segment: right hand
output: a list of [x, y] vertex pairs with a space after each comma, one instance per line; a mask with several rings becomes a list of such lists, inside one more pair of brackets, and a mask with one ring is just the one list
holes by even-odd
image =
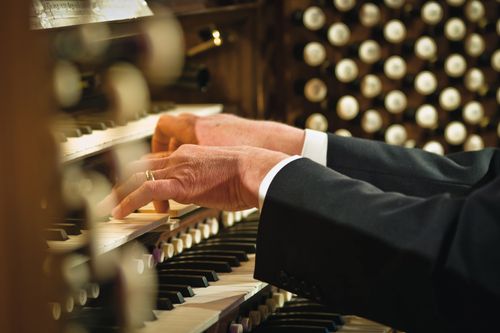
[[248, 146], [272, 150], [291, 155], [300, 155], [304, 141], [304, 131], [278, 122], [250, 120], [227, 114], [223, 114], [201, 117], [190, 114], [184, 114], [179, 116], [165, 115], [161, 116], [157, 124], [152, 140], [152, 154], [161, 154], [174, 151], [183, 144], [196, 144], [206, 146]]
[[[226, 210], [241, 210], [259, 206], [258, 195], [260, 185], [265, 176], [274, 166], [289, 156], [280, 152], [246, 146], [234, 147], [212, 147], [192, 145], [184, 145], [167, 157], [138, 161], [129, 166], [129, 170], [134, 172], [127, 180], [115, 186], [111, 194], [102, 201], [98, 208], [104, 214], [112, 209], [112, 213], [115, 218], [121, 219], [154, 199], [157, 211], [165, 212], [169, 209], [168, 200], [172, 199], [182, 203], [194, 203], [202, 206]], [[153, 171], [155, 180], [146, 180], [145, 170]]]

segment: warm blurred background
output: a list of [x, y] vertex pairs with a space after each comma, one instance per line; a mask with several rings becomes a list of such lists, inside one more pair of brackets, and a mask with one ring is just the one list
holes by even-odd
[[3, 0], [0, 21], [0, 222], [0, 332], [285, 332], [312, 332], [332, 331], [338, 326], [354, 332], [393, 332], [391, 328], [330, 309], [252, 279], [258, 211], [229, 212], [173, 203], [169, 214], [158, 214], [148, 205], [121, 222], [100, 216], [94, 209], [129, 162], [149, 152], [149, 141], [160, 114], [194, 113], [201, 116], [224, 112], [260, 119], [270, 119], [337, 134], [367, 138], [441, 154], [499, 146], [500, 1], [494, 0], [387, 0], [383, 1], [339, 0]]

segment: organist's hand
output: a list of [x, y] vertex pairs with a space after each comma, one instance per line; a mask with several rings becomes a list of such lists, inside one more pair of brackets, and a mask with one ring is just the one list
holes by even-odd
[[[119, 219], [124, 217], [153, 200], [160, 202], [166, 205], [162, 210], [168, 210], [168, 200], [172, 199], [181, 203], [193, 203], [201, 206], [229, 210], [240, 210], [254, 207], [258, 207], [258, 189], [263, 179], [273, 166], [289, 156], [282, 153], [264, 149], [245, 146], [231, 147], [210, 147], [194, 145], [183, 145], [167, 157], [136, 161], [131, 167], [135, 172], [129, 179], [115, 187], [110, 195], [102, 201], [100, 208], [108, 206], [112, 203], [118, 203], [112, 211], [112, 215]], [[147, 181], [146, 170], [151, 170], [155, 180]]]
[[227, 114], [220, 114], [203, 117], [187, 114], [178, 116], [164, 115], [159, 119], [152, 141], [152, 153], [159, 153], [167, 151], [173, 151], [183, 144], [196, 144], [208, 146], [247, 146], [263, 148], [281, 152], [291, 155], [300, 155], [304, 140], [304, 131], [278, 122], [250, 120]]

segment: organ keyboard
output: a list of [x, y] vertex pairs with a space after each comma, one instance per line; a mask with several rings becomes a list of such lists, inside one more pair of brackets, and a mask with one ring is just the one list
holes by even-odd
[[[116, 220], [112, 219], [106, 222], [96, 222], [93, 231], [94, 240], [96, 244], [96, 254], [100, 255], [124, 244], [140, 236], [165, 224], [169, 221], [169, 215], [165, 214], [143, 213], [134, 213], [122, 220]], [[79, 235], [68, 235], [68, 240], [48, 240], [47, 242], [50, 250], [55, 253], [76, 251], [86, 243], [89, 234], [87, 230], [81, 228]]]
[[[182, 273], [189, 276], [189, 269], [201, 269], [202, 263], [209, 261], [208, 256], [220, 263], [224, 262], [231, 266], [231, 272], [224, 272], [216, 265], [213, 269], [218, 278], [216, 281], [208, 281], [209, 287], [193, 287], [194, 296], [184, 297], [183, 301], [175, 300], [171, 310], [154, 310], [156, 320], [145, 322], [145, 327], [140, 329], [140, 333], [168, 332], [189, 333], [212, 331], [225, 332], [229, 326], [229, 332], [280, 332], [327, 332], [331, 331], [376, 333], [393, 332], [388, 327], [354, 316], [343, 316], [335, 314], [324, 308], [320, 311], [315, 309], [321, 305], [302, 299], [296, 299], [284, 304], [277, 300], [276, 294], [281, 294], [276, 288], [272, 288], [265, 283], [254, 279], [255, 254], [250, 251], [240, 251], [238, 256], [241, 260], [234, 262], [230, 261], [231, 250], [215, 250], [214, 243], [241, 245], [254, 244], [259, 221], [252, 221], [257, 215], [253, 214], [248, 221], [237, 223], [232, 227], [225, 229], [207, 241], [181, 254], [173, 262], [191, 259], [194, 265]], [[179, 269], [170, 267], [168, 262], [156, 266], [160, 276], [160, 290], [167, 290], [173, 287], [162, 287], [162, 274], [179, 271]], [[314, 316], [330, 318], [330, 321], [313, 320]], [[291, 297], [290, 293], [281, 290], [282, 299]], [[293, 311], [293, 306], [301, 305], [301, 311]], [[178, 284], [189, 285], [180, 278]], [[227, 256], [220, 256], [225, 251]], [[214, 252], [220, 251], [218, 257]], [[338, 325], [332, 324], [337, 320]], [[233, 250], [234, 254], [239, 251]]]
[[94, 130], [89, 134], [76, 137], [69, 137], [66, 142], [61, 143], [61, 153], [63, 162], [68, 162], [84, 158], [93, 155], [120, 144], [150, 137], [153, 133], [157, 122], [160, 116], [167, 113], [173, 115], [178, 115], [184, 113], [189, 113], [201, 116], [205, 116], [222, 112], [222, 104], [182, 104], [174, 106], [171, 110], [160, 110], [154, 114], [148, 114], [137, 120], [131, 121], [122, 126], [117, 126], [113, 128], [108, 128], [104, 130]]
[[[62, 175], [54, 170], [56, 181], [82, 177], [73, 182], [77, 193], [56, 193], [55, 204], [49, 200], [49, 209], [61, 206], [62, 210], [46, 229], [49, 260], [52, 264], [47, 275], [53, 288], [49, 301], [58, 332], [79, 331], [71, 326], [80, 325], [84, 332], [234, 332], [391, 332], [389, 328], [352, 316], [342, 316], [319, 304], [300, 298], [289, 299], [292, 295], [253, 278], [258, 220], [256, 214], [241, 223], [241, 213], [224, 212], [171, 202], [169, 214], [158, 214], [151, 203], [122, 220], [89, 221], [95, 201], [88, 199], [90, 192], [79, 187], [107, 187], [126, 164], [117, 154], [104, 154], [118, 146], [151, 138], [160, 115], [188, 113], [204, 116], [222, 112], [222, 104], [183, 104], [163, 103], [154, 104], [150, 112], [144, 112], [151, 96], [163, 100], [203, 103], [207, 101], [220, 100], [237, 106], [238, 114], [264, 117], [268, 97], [256, 88], [268, 81], [256, 64], [258, 59], [248, 58], [250, 54], [269, 54], [268, 64], [273, 52], [254, 52], [259, 45], [247, 36], [255, 33], [238, 19], [234, 25], [206, 23], [207, 27], [186, 35], [186, 46], [199, 43], [195, 36], [205, 40], [207, 28], [214, 42], [224, 40], [224, 46], [239, 43], [234, 49], [242, 52], [237, 57], [230, 51], [226, 59], [222, 48], [210, 54], [218, 56], [215, 61], [201, 52], [196, 54], [196, 64], [190, 56], [183, 72], [193, 68], [203, 68], [203, 85], [182, 84], [182, 77], [170, 87], [156, 86], [147, 65], [157, 68], [142, 57], [152, 51], [144, 47], [144, 30], [110, 25], [109, 46], [118, 53], [116, 58], [108, 54], [100, 58], [83, 59], [93, 49], [83, 42], [83, 54], [66, 54], [63, 40], [71, 41], [72, 33], [66, 34], [62, 31], [54, 39], [57, 61], [74, 65], [77, 89], [83, 97], [77, 104], [66, 105], [59, 98], [59, 108], [70, 114], [57, 118], [52, 129], [60, 139], [59, 160], [64, 170], [74, 168], [79, 171]], [[383, 68], [381, 44], [370, 39], [333, 61], [330, 50], [319, 41], [300, 44], [298, 58], [319, 73], [310, 80], [297, 80], [297, 88], [305, 98], [323, 109], [332, 104], [324, 74], [328, 71], [347, 87], [361, 87], [362, 94], [374, 98], [381, 94], [383, 81], [374, 74], [370, 83], [362, 64], [353, 60], [357, 55], [367, 64]], [[295, 13], [296, 22], [326, 39], [335, 47], [346, 46], [357, 32], [341, 22], [333, 23], [320, 5]], [[144, 76], [136, 79], [145, 90], [136, 103], [128, 98], [137, 89], [113, 80], [104, 84], [107, 73], [123, 55], [130, 63], [126, 67], [139, 75], [142, 69]], [[366, 110], [357, 93], [334, 100], [340, 120], [354, 121]], [[386, 39], [398, 44], [406, 35], [405, 26], [395, 21], [385, 29]], [[386, 127], [379, 111], [374, 109], [377, 117], [365, 121], [371, 132], [381, 135]], [[378, 6], [364, 6], [365, 12], [361, 20], [368, 26], [379, 22]], [[255, 17], [254, 11], [265, 3], [249, 1], [234, 6], [246, 16]], [[395, 79], [406, 75], [406, 65], [401, 68], [389, 62], [385, 71]], [[109, 264], [116, 269], [108, 275], [98, 271], [110, 253], [118, 255]], [[402, 113], [400, 99], [388, 94], [386, 102], [395, 113]], [[349, 14], [356, 2], [334, 1], [335, 7]], [[74, 257], [69, 270], [79, 271], [80, 276], [67, 279], [66, 272], [65, 257]], [[154, 44], [164, 50], [172, 47], [171, 39], [148, 40]], [[329, 126], [327, 118], [318, 112], [315, 126], [324, 130]], [[208, 69], [215, 70], [216, 85], [208, 86]], [[160, 32], [161, 36], [180, 41], [182, 36]], [[97, 84], [82, 88], [88, 74]], [[226, 66], [240, 56], [244, 66]], [[90, 286], [99, 286], [102, 292], [90, 296]], [[200, 29], [205, 18], [196, 17], [196, 29]], [[67, 218], [76, 213], [83, 213], [83, 218]], [[173, 68], [172, 62], [162, 57], [164, 63]], [[396, 131], [393, 141], [403, 136]], [[72, 207], [74, 198], [83, 200]], [[69, 82], [63, 76], [63, 87]]]

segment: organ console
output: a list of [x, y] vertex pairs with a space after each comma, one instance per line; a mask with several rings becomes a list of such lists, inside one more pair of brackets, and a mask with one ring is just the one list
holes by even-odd
[[476, 1], [357, 1], [349, 0], [245, 1], [162, 0], [140, 1], [100, 1], [8, 0], [0, 30], [1, 42], [7, 46], [0, 64], [7, 81], [13, 84], [0, 88], [2, 111], [1, 152], [7, 160], [1, 170], [7, 179], [0, 190], [2, 220], [11, 221], [0, 235], [1, 252], [10, 254], [0, 274], [0, 294], [7, 295], [0, 305], [19, 327], [0, 317], [0, 331], [33, 331], [41, 327], [52, 332], [392, 332], [396, 330], [350, 314], [340, 314], [327, 306], [253, 279], [259, 215], [258, 211], [228, 212], [171, 202], [168, 213], [157, 213], [150, 203], [121, 221], [100, 215], [95, 206], [123, 174], [124, 164], [149, 152], [148, 144], [160, 115], [189, 113], [201, 116], [230, 112], [252, 118], [279, 120], [311, 129], [383, 141], [441, 155], [462, 150], [471, 151], [499, 145], [500, 66], [498, 4], [496, 0]]

